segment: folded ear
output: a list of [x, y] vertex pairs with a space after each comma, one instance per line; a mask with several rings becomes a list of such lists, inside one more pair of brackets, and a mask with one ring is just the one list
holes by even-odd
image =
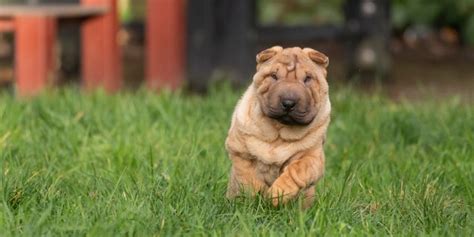
[[304, 47], [303, 52], [305, 52], [311, 60], [319, 65], [323, 66], [323, 67], [327, 68], [329, 64], [329, 59], [327, 56], [320, 52], [316, 50], [309, 48], [305, 48]]
[[274, 47], [264, 50], [257, 54], [256, 59], [257, 64], [260, 64], [266, 62], [278, 53], [282, 51], [284, 49], [280, 46], [272, 46]]

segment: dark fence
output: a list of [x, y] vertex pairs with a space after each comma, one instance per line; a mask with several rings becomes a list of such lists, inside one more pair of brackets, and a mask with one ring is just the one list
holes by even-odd
[[388, 43], [390, 36], [390, 0], [348, 0], [344, 6], [345, 22], [343, 26], [324, 25], [320, 26], [260, 26], [257, 21], [256, 0], [188, 0], [188, 34], [187, 53], [188, 57], [187, 70], [188, 79], [192, 88], [199, 90], [205, 90], [211, 77], [218, 71], [231, 77], [234, 83], [238, 85], [248, 81], [255, 67], [254, 59], [256, 52], [260, 51], [259, 44], [267, 47], [280, 42], [290, 44], [294, 42], [328, 40], [338, 40], [345, 44], [348, 59], [347, 72], [347, 77], [351, 78], [361, 73], [366, 77], [385, 77], [390, 67], [390, 57], [388, 51]]

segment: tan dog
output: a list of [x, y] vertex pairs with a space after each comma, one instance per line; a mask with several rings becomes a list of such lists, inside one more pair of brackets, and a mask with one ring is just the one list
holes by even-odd
[[236, 106], [226, 141], [226, 148], [232, 161], [232, 168], [227, 193], [228, 198], [236, 197], [242, 191], [253, 193], [264, 192], [272, 198], [275, 206], [280, 202], [284, 203], [301, 192], [305, 195], [304, 207], [308, 207], [313, 203], [315, 190], [315, 183], [323, 176], [325, 159], [323, 148], [327, 128], [330, 121], [330, 113], [331, 109], [328, 92], [328, 85], [326, 80], [328, 61], [327, 56], [315, 50], [307, 48], [284, 48], [276, 46], [261, 52], [257, 56], [257, 72], [254, 76], [252, 83]]

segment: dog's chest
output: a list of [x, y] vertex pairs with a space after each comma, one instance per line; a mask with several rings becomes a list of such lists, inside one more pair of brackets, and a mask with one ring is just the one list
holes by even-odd
[[273, 184], [273, 183], [280, 175], [282, 171], [282, 166], [278, 165], [270, 165], [257, 161], [256, 166], [257, 173], [257, 177], [262, 181], [269, 187]]
[[267, 142], [256, 138], [257, 137], [248, 137], [245, 141], [245, 147], [247, 148], [247, 152], [261, 162], [267, 165], [280, 167], [290, 159], [302, 151], [306, 150], [314, 145], [312, 141], [308, 141], [305, 139], [299, 141], [291, 142], [286, 142], [279, 139], [271, 142]]

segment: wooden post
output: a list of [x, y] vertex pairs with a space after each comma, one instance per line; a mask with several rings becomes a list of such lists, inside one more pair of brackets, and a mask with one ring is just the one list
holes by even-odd
[[85, 6], [103, 6], [109, 8], [108, 12], [103, 15], [86, 19], [82, 25], [82, 74], [84, 87], [87, 89], [94, 89], [98, 87], [102, 87], [109, 92], [116, 91], [121, 87], [122, 81], [121, 51], [118, 40], [119, 23], [117, 7], [117, 0], [81, 0], [81, 4]]
[[54, 46], [56, 38], [56, 22], [54, 18], [46, 16], [18, 16], [15, 20], [15, 45], [16, 49], [15, 60], [16, 87], [17, 91], [20, 96], [32, 96], [40, 92], [48, 83], [48, 81], [54, 78], [55, 57]]
[[185, 4], [183, 0], [148, 0], [147, 5], [147, 13], [146, 48], [146, 72], [145, 72], [147, 84], [151, 89], [158, 89], [163, 87], [167, 87], [171, 89], [175, 89], [183, 83], [185, 67]]
[[1, 19], [0, 17], [0, 32], [13, 32], [14, 30], [14, 20], [10, 19]]

